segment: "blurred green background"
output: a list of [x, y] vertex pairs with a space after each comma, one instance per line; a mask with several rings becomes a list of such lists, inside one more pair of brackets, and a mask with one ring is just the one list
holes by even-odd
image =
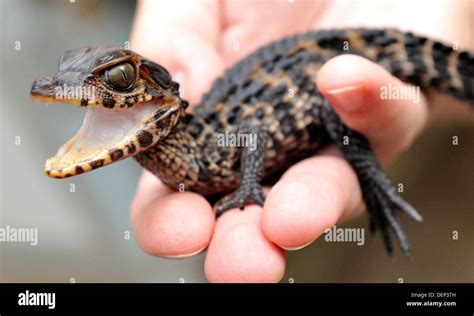
[[[43, 176], [43, 166], [46, 158], [52, 155], [67, 138], [75, 133], [82, 121], [83, 111], [77, 108], [55, 104], [44, 106], [29, 99], [29, 91], [32, 80], [55, 71], [59, 56], [66, 50], [82, 46], [112, 44], [122, 47], [128, 39], [135, 8], [134, 1], [45, 1], [1, 0], [1, 86], [0, 207], [0, 227], [30, 227], [39, 229], [39, 244], [33, 247], [26, 243], [0, 243], [0, 282], [9, 282], [94, 282], [205, 282], [203, 271], [204, 254], [183, 260], [162, 259], [148, 256], [139, 249], [132, 236], [129, 240], [123, 237], [131, 230], [128, 211], [141, 168], [132, 158], [86, 175], [60, 181]], [[366, 234], [366, 243], [362, 248], [352, 243], [327, 243], [322, 239], [302, 250], [289, 253], [287, 271], [283, 282], [400, 282], [474, 282], [474, 115], [458, 106], [456, 116], [465, 116], [464, 120], [449, 123], [445, 120], [434, 124], [421, 135], [411, 149], [389, 168], [388, 172], [394, 183], [404, 183], [404, 197], [423, 213], [425, 222], [418, 224], [403, 220], [413, 248], [413, 260], [407, 260], [398, 251], [392, 259], [386, 255], [380, 237], [372, 238]], [[367, 216], [345, 224], [351, 227], [367, 227]], [[459, 146], [452, 146], [452, 136], [459, 136]], [[459, 240], [452, 240], [453, 231], [459, 231]], [[70, 192], [70, 184], [75, 185], [75, 192]]]

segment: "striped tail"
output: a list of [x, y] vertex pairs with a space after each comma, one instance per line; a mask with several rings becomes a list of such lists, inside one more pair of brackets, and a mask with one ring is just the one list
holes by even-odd
[[443, 44], [439, 42], [409, 33], [404, 33], [394, 30], [387, 30], [382, 32], [382, 37], [377, 37], [375, 34], [365, 33], [372, 37], [372, 41], [378, 42], [380, 49], [376, 57], [375, 61], [381, 64], [391, 73], [402, 80], [419, 86], [426, 89], [432, 89], [452, 96], [459, 99], [468, 101], [474, 109], [474, 55], [467, 51], [459, 50], [455, 43], [450, 46]]
[[380, 64], [392, 74], [404, 81], [419, 86], [424, 89], [430, 89], [447, 94], [470, 103], [474, 110], [474, 55], [467, 51], [460, 50], [455, 44], [449, 46], [425, 37], [415, 35], [409, 32], [405, 33], [394, 29], [348, 29], [346, 30], [331, 30], [314, 33], [318, 44], [322, 48], [339, 51], [338, 53], [348, 53], [360, 55]]

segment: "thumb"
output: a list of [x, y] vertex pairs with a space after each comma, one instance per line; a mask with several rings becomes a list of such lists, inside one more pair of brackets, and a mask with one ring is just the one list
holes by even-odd
[[218, 52], [217, 47], [219, 38], [218, 5], [213, 2], [159, 1], [141, 1], [138, 6], [131, 34], [132, 49], [146, 57], [164, 66], [171, 74], [174, 80], [179, 82], [181, 86], [181, 95], [192, 103], [196, 103], [204, 92], [209, 88], [214, 78], [223, 72], [224, 66], [222, 58]]
[[[421, 94], [420, 89], [406, 84], [394, 77], [380, 66], [364, 58], [353, 55], [343, 55], [334, 58], [325, 63], [318, 73], [317, 80], [318, 89], [330, 103], [347, 126], [365, 135], [369, 140], [382, 161], [387, 161], [400, 152], [408, 148], [417, 134], [425, 125], [427, 118], [427, 106], [425, 98]], [[390, 93], [404, 90], [412, 93]], [[403, 100], [400, 96], [404, 96]]]

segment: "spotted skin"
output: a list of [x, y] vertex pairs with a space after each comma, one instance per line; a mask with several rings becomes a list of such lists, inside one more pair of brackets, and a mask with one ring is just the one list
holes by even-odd
[[[422, 216], [400, 197], [380, 167], [367, 139], [362, 135], [346, 127], [314, 84], [317, 72], [326, 61], [336, 56], [349, 53], [359, 55], [379, 64], [396, 77], [425, 89], [437, 90], [468, 102], [472, 109], [474, 102], [474, 58], [471, 53], [457, 50], [431, 39], [391, 29], [343, 29], [311, 32], [290, 36], [264, 46], [235, 65], [214, 83], [211, 89], [194, 109], [194, 114], [184, 112], [187, 102], [179, 98], [178, 88], [161, 67], [127, 50], [117, 50], [115, 59], [125, 58], [141, 60], [141, 64], [146, 70], [140, 81], [152, 77], [161, 89], [136, 90], [135, 95], [125, 95], [101, 88], [99, 97], [92, 100], [76, 100], [82, 106], [100, 105], [112, 108], [132, 107], [142, 101], [152, 98], [164, 98], [162, 104], [175, 107], [177, 115], [160, 116], [155, 120], [154, 129], [145, 128], [138, 133], [132, 142], [116, 148], [102, 160], [78, 170], [65, 170], [59, 173], [60, 177], [82, 173], [131, 155], [144, 167], [156, 175], [166, 184], [175, 189], [184, 189], [210, 196], [227, 196], [218, 202], [216, 209], [218, 215], [233, 207], [243, 207], [249, 203], [263, 204], [265, 198], [261, 189], [261, 182], [280, 173], [297, 161], [313, 155], [319, 147], [335, 142], [357, 174], [369, 215], [371, 230], [380, 230], [388, 252], [392, 251], [390, 231], [394, 234], [404, 254], [409, 254], [408, 242], [399, 221], [401, 212], [420, 222]], [[255, 150], [250, 150], [249, 146], [221, 145], [222, 135], [255, 135]], [[104, 87], [97, 76], [89, 85]], [[114, 62], [114, 56], [104, 56], [106, 63]], [[350, 146], [343, 145], [342, 138], [349, 137]]]

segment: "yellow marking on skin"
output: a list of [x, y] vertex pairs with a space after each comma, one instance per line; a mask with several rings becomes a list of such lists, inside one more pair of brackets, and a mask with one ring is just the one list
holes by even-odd
[[[396, 60], [403, 61], [407, 61], [408, 58], [407, 53], [405, 49], [405, 40], [403, 36], [404, 35], [399, 32], [394, 30], [387, 30], [387, 37], [390, 37], [395, 38], [396, 42], [384, 48], [383, 51], [387, 54], [394, 54]], [[385, 68], [389, 68], [390, 67], [390, 63], [393, 58], [388, 58], [387, 60], [383, 60], [379, 63]]]
[[282, 83], [282, 82], [286, 84], [289, 91], [284, 95], [283, 100], [284, 102], [288, 102], [294, 95], [296, 95], [299, 89], [293, 82], [292, 80], [285, 72], [281, 71], [273, 75], [268, 73], [259, 67], [255, 67], [251, 72], [251, 79], [262, 82], [266, 85], [271, 87], [275, 87]]
[[319, 70], [322, 66], [322, 64], [320, 63], [310, 63], [305, 67], [305, 71], [307, 75], [315, 80], [316, 80], [316, 76]]
[[306, 125], [306, 124], [302, 116], [304, 115], [299, 115], [295, 118], [297, 118], [296, 125], [296, 126], [298, 130], [302, 130], [305, 129]]
[[[395, 59], [401, 62], [401, 73], [406, 76], [414, 75], [415, 71], [415, 65], [409, 61], [406, 49], [405, 48], [405, 39], [404, 34], [394, 30], [388, 30], [389, 36], [396, 38], [396, 43], [391, 45], [386, 48], [386, 51], [390, 53], [393, 52], [395, 56]], [[388, 66], [386, 62], [381, 62], [381, 65]]]
[[242, 118], [244, 118], [244, 119], [253, 117], [254, 113], [255, 115], [256, 110], [255, 108], [251, 106], [243, 105]]
[[388, 30], [387, 33], [388, 33], [387, 37], [392, 37], [396, 39], [396, 43], [393, 44], [387, 47], [391, 51], [402, 60], [406, 60], [407, 58], [407, 53], [405, 49], [404, 50], [405, 44], [405, 39], [403, 34], [397, 31], [393, 30]]
[[363, 37], [360, 32], [352, 31], [354, 30], [350, 30], [345, 32], [345, 35], [347, 39], [350, 46], [350, 49], [359, 50], [364, 50], [367, 48], [365, 39]]
[[277, 157], [278, 153], [276, 151], [272, 150], [268, 151], [267, 150], [266, 157], [268, 159], [275, 159], [273, 158]]
[[76, 99], [58, 99], [53, 96], [48, 96], [36, 94], [31, 94], [31, 97], [33, 101], [38, 101], [44, 103], [61, 103], [73, 105], [78, 106], [80, 106], [80, 100]]
[[434, 42], [430, 40], [427, 40], [423, 46], [421, 50], [421, 57], [425, 64], [427, 69], [426, 73], [422, 75], [422, 80], [425, 82], [430, 82], [433, 77], [434, 79], [437, 75], [438, 77], [438, 72], [435, 67], [432, 51], [433, 45]]
[[198, 139], [195, 141], [199, 144], [201, 144], [205, 143], [205, 140], [208, 134], [215, 134], [215, 132], [213, 128], [209, 125], [207, 124], [203, 124], [204, 128], [200, 134], [198, 135]]
[[182, 168], [179, 170], [178, 169], [178, 173], [181, 178], [182, 178], [186, 177], [187, 171], [186, 169]]
[[274, 134], [276, 133], [279, 127], [279, 123], [278, 120], [273, 120], [275, 121], [272, 121], [270, 125], [269, 124], [268, 129], [269, 133]]
[[265, 110], [265, 116], [268, 117], [272, 116], [274, 113], [274, 107], [270, 104], [266, 103]]
[[366, 41], [362, 34], [359, 32], [351, 30], [348, 31], [344, 33], [347, 38], [348, 42], [349, 45], [348, 50], [352, 50], [359, 51], [363, 52], [366, 57], [372, 60], [376, 60], [376, 59], [378, 52], [378, 48], [376, 47], [372, 47], [368, 46]]
[[311, 116], [306, 116], [308, 117], [304, 117], [303, 120], [304, 124], [307, 126], [311, 124], [314, 120]]
[[285, 137], [283, 133], [279, 130], [277, 130], [275, 134], [273, 135], [275, 135], [275, 139], [279, 141], [281, 144], [284, 141]]
[[450, 82], [452, 86], [456, 88], [458, 90], [462, 90], [464, 86], [462, 82], [461, 77], [457, 69], [458, 69], [458, 58], [460, 53], [459, 50], [452, 50], [448, 59], [448, 63], [447, 67], [448, 73], [449, 73], [451, 78]]
[[300, 42], [295, 46], [288, 50], [288, 55], [291, 56], [293, 55], [300, 50], [303, 49], [307, 51], [315, 53], [319, 52], [320, 48], [318, 44], [315, 40], [309, 39], [308, 40], [304, 40]]
[[226, 104], [225, 104], [221, 102], [222, 103], [218, 103], [214, 109], [214, 111], [216, 114], [220, 114], [224, 113], [226, 108]]
[[309, 98], [310, 97], [308, 93], [305, 93], [299, 97], [298, 98], [293, 104], [293, 106], [290, 110], [290, 114], [295, 114], [299, 112], [302, 112], [302, 110], [304, 106], [307, 102]]

